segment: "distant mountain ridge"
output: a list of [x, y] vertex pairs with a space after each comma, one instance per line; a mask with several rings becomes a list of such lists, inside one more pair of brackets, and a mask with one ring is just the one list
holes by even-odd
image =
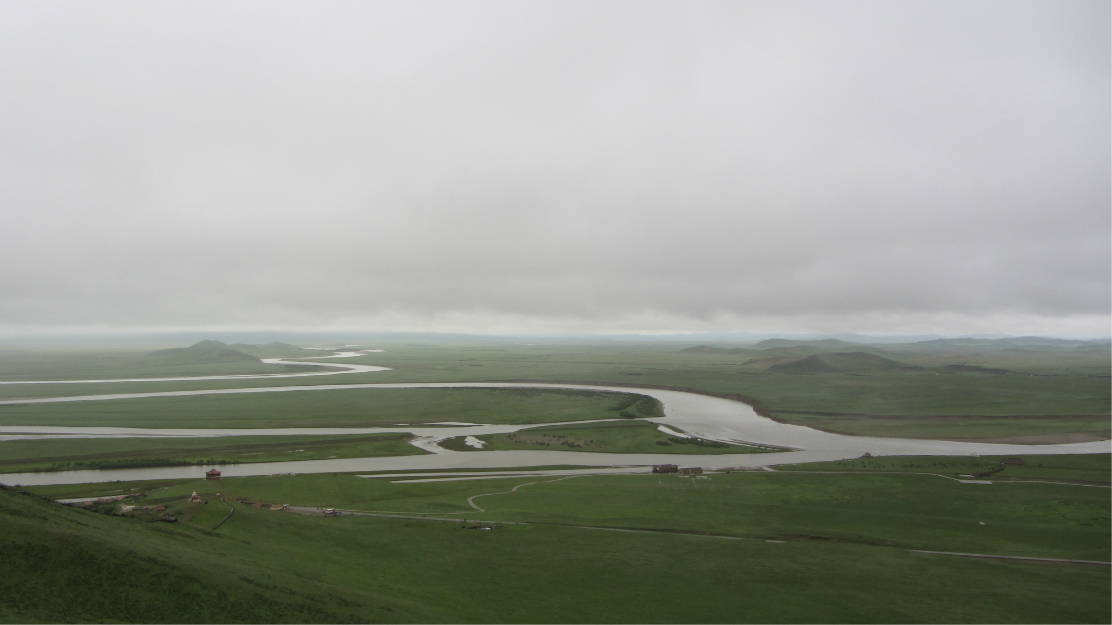
[[733, 354], [747, 353], [753, 350], [752, 349], [739, 347], [737, 348], [727, 348], [703, 345], [699, 345], [681, 350], [682, 352], [695, 353], [710, 353]]
[[834, 352], [811, 355], [792, 362], [773, 365], [768, 368], [769, 372], [796, 374], [838, 373], [861, 373], [919, 369], [919, 367], [909, 365], [874, 354], [863, 352]]
[[831, 348], [838, 349], [855, 345], [855, 344], [840, 340], [832, 339], [804, 340], [782, 339], [769, 339], [758, 342], [755, 346], [760, 349], [780, 348], [806, 346]]
[[1025, 336], [1021, 337], [993, 338], [946, 338], [927, 341], [921, 341], [909, 344], [918, 347], [972, 347], [996, 349], [1019, 348], [1066, 348], [1087, 347], [1093, 345], [1109, 345], [1108, 340], [1089, 340], [1063, 339], [1033, 336]]
[[316, 350], [309, 350], [286, 343], [276, 341], [263, 345], [256, 345], [240, 343], [230, 345], [229, 347], [246, 354], [259, 358], [288, 358], [312, 356], [318, 356], [326, 354]]
[[1083, 350], [1091, 350], [1095, 351], [1102, 350], [1107, 351], [1112, 350], [1112, 341], [1092, 341], [1078, 346], [1074, 349]]
[[250, 362], [257, 363], [261, 361], [256, 357], [239, 351], [219, 341], [211, 340], [203, 340], [189, 347], [158, 350], [148, 354], [174, 364], [200, 364]]
[[687, 348], [681, 351], [695, 353], [743, 354], [756, 350], [770, 351], [775, 350], [780, 353], [795, 353], [802, 355], [821, 352], [853, 350], [884, 353], [914, 349], [930, 350], [951, 348], [964, 349], [972, 348], [993, 350], [1010, 349], [1076, 349], [1091, 350], [1112, 349], [1112, 341], [1105, 339], [1067, 339], [1033, 336], [991, 338], [975, 337], [939, 338], [901, 342], [890, 341], [880, 344], [865, 341], [851, 342], [836, 338], [806, 339], [795, 339], [773, 338], [760, 341], [751, 346], [725, 347], [702, 345]]

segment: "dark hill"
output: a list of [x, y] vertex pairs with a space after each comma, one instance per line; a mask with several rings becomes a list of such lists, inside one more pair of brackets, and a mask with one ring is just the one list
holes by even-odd
[[956, 365], [947, 365], [945, 370], [956, 372], [968, 372], [994, 374], [1002, 374], [1013, 373], [1012, 371], [1004, 369], [994, 368], [989, 368], [972, 365], [958, 364]]
[[842, 349], [853, 346], [854, 344], [836, 339], [802, 340], [780, 339], [768, 339], [759, 342], [755, 345], [759, 349], [780, 348], [803, 347], [813, 347], [829, 349]]
[[958, 348], [963, 349], [974, 348], [984, 350], [1027, 349], [1051, 350], [1058, 349], [1070, 349], [1086, 345], [1087, 341], [1031, 336], [1022, 337], [990, 338], [950, 338], [916, 342], [908, 345], [917, 348]]
[[869, 373], [916, 369], [916, 368], [878, 355], [862, 352], [838, 352], [811, 355], [792, 362], [774, 365], [767, 369], [771, 372], [797, 374], [843, 373]]
[[286, 358], [327, 355], [327, 352], [322, 352], [318, 350], [309, 350], [289, 344], [280, 342], [274, 342], [264, 345], [238, 344], [229, 345], [229, 347], [240, 352], [259, 358]]
[[234, 349], [221, 342], [212, 340], [204, 340], [189, 347], [158, 350], [149, 354], [165, 362], [175, 364], [201, 364], [247, 362], [259, 362], [258, 358]]
[[745, 348], [726, 348], [702, 345], [681, 350], [682, 352], [695, 353], [706, 353], [729, 354], [740, 354], [748, 352], [752, 350]]
[[827, 350], [807, 345], [799, 345], [788, 347], [775, 347], [763, 350], [761, 356], [766, 358], [779, 357], [779, 358], [790, 357], [798, 358], [823, 353], [827, 353], [831, 350]]
[[1088, 351], [1108, 351], [1112, 350], [1112, 344], [1108, 341], [1091, 341], [1078, 346], [1074, 349]]

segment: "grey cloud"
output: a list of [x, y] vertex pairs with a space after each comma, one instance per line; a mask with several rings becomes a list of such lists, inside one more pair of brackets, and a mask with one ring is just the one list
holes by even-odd
[[0, 327], [141, 326], [330, 327], [344, 324], [486, 330], [519, 327], [585, 330], [747, 329], [781, 319], [786, 329], [884, 330], [905, 325], [955, 331], [992, 322], [1071, 331], [1078, 323], [1107, 332], [1110, 304], [1109, 10], [1105, 2], [806, 2], [150, 3], [0, 3]]

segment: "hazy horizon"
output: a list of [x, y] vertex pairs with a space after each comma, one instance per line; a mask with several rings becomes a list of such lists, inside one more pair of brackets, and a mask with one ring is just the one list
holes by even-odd
[[151, 332], [141, 331], [79, 334], [60, 332], [53, 334], [27, 334], [0, 336], [0, 349], [76, 348], [126, 348], [183, 347], [207, 340], [215, 340], [227, 344], [263, 345], [277, 342], [303, 346], [330, 346], [387, 347], [410, 344], [478, 344], [561, 345], [589, 344], [600, 345], [636, 344], [651, 345], [753, 345], [768, 339], [785, 339], [803, 341], [837, 339], [847, 343], [880, 346], [905, 344], [942, 339], [969, 339], [988, 340], [1011, 339], [1046, 339], [1068, 341], [1106, 342], [1112, 339], [1109, 335], [1081, 336], [1048, 336], [988, 334], [956, 335], [927, 334], [923, 335], [895, 334], [755, 332], [665, 333], [649, 334], [500, 334], [415, 332], [368, 332], [201, 330], [194, 329], [175, 332]]
[[539, 2], [97, 3], [0, 1], [0, 338], [162, 334], [435, 332], [527, 336], [655, 335], [673, 333], [977, 335], [1107, 337], [1112, 326], [1112, 150], [1109, 6], [1107, 2]]

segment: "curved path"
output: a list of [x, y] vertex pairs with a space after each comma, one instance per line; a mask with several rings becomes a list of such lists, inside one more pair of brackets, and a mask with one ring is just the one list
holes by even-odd
[[480, 512], [484, 512], [487, 511], [474, 503], [475, 498], [511, 494], [523, 487], [541, 483], [547, 483], [565, 480], [584, 476], [574, 475], [551, 480], [547, 480], [520, 484], [508, 491], [492, 493], [487, 493], [475, 495], [468, 498], [467, 502], [471, 507]]
[[[777, 422], [757, 415], [749, 405], [730, 400], [680, 391], [595, 385], [524, 383], [399, 383], [268, 387], [116, 394], [0, 401], [0, 405], [84, 401], [94, 401], [220, 394], [331, 391], [354, 389], [442, 388], [544, 388], [590, 390], [648, 395], [662, 401], [666, 416], [648, 420], [700, 438], [733, 443], [779, 446], [796, 450], [782, 453], [701, 455], [657, 454], [621, 454], [563, 451], [484, 451], [452, 452], [436, 447], [435, 441], [451, 436], [497, 433], [548, 424], [517, 426], [474, 425], [433, 428], [301, 428], [294, 430], [165, 430], [129, 428], [61, 428], [5, 426], [0, 431], [10, 434], [56, 433], [97, 437], [118, 436], [240, 436], [247, 434], [332, 434], [405, 431], [424, 437], [424, 449], [440, 453], [416, 456], [241, 464], [219, 467], [228, 476], [298, 473], [516, 467], [563, 465], [592, 466], [642, 466], [667, 463], [697, 465], [709, 468], [746, 467], [845, 459], [865, 455], [1001, 455], [1110, 453], [1112, 441], [1049, 445], [1020, 445], [848, 436]], [[5, 483], [22, 485], [195, 477], [208, 467], [166, 467], [162, 468], [11, 474], [2, 475]]]

